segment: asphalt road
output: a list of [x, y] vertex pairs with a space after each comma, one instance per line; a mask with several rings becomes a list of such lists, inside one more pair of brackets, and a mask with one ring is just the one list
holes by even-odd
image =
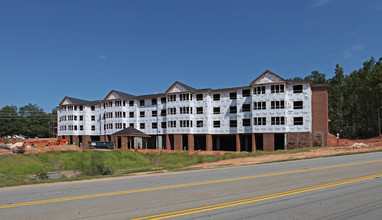
[[49, 184], [4, 188], [0, 189], [0, 219], [127, 219], [145, 217], [141, 219], [308, 219], [382, 219], [382, 153], [369, 153], [357, 155], [323, 158], [220, 169], [151, 175], [147, 176], [115, 178], [106, 180], [86, 181], [67, 183]]

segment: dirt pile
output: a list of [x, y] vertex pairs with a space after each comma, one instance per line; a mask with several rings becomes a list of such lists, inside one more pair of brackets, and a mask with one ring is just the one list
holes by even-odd
[[46, 146], [37, 148], [27, 149], [25, 153], [29, 154], [30, 153], [42, 153], [50, 151], [81, 151], [81, 150], [78, 146], [74, 145], [53, 145], [51, 146]]
[[[369, 146], [382, 146], [382, 137], [374, 137], [376, 138], [364, 139], [339, 139], [339, 146], [350, 146], [356, 143], [361, 143], [365, 144]], [[328, 136], [328, 146], [337, 146], [337, 139], [336, 135], [330, 134]]]

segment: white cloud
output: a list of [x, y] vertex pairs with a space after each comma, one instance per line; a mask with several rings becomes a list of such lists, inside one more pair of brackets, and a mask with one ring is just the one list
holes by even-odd
[[102, 55], [98, 56], [98, 59], [103, 59], [103, 60], [107, 58], [105, 57], [107, 56]]
[[365, 46], [364, 44], [358, 44], [354, 45], [348, 48], [346, 48], [342, 51], [343, 59], [346, 60], [347, 60], [353, 57], [358, 53], [362, 52], [364, 50]]
[[322, 7], [328, 4], [334, 0], [312, 0], [310, 6], [314, 8], [317, 8]]

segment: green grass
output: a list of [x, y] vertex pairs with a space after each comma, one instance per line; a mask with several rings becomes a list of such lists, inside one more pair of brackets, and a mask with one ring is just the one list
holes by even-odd
[[[177, 170], [195, 164], [211, 162], [228, 159], [250, 157], [255, 157], [263, 155], [294, 153], [310, 151], [317, 148], [305, 148], [290, 150], [282, 150], [270, 152], [259, 151], [251, 153], [244, 152], [240, 153], [227, 153], [223, 155], [216, 156], [210, 155], [190, 155], [186, 153], [162, 153], [144, 154], [137, 152], [121, 150], [109, 151], [85, 151], [81, 152], [73, 151], [49, 152], [38, 154], [28, 154], [24, 155], [20, 154], [0, 157], [0, 187], [47, 182], [68, 181], [95, 178], [100, 178], [105, 177], [94, 172], [95, 162], [112, 171], [112, 174], [107, 176], [118, 176], [141, 172], [167, 170]], [[31, 179], [30, 176], [41, 172], [58, 171], [61, 170], [73, 170], [80, 171], [82, 175], [72, 178], [68, 178], [64, 177], [59, 180], [41, 180]], [[349, 154], [340, 154], [344, 156]]]

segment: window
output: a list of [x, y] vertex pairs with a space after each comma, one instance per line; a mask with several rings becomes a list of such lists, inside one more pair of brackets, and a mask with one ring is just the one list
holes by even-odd
[[265, 87], [266, 86], [258, 86], [253, 88], [254, 90], [253, 89], [253, 94], [265, 94], [265, 90], [266, 92]]
[[303, 125], [303, 117], [294, 117], [294, 125]]
[[190, 120], [181, 120], [180, 123], [180, 127], [193, 127], [192, 121]]
[[261, 110], [266, 109], [266, 102], [254, 102], [253, 105], [254, 106], [253, 109], [256, 110]]
[[93, 116], [95, 115], [91, 116], [91, 121], [95, 121], [95, 116]]
[[140, 113], [140, 117], [145, 117], [145, 111], [141, 111]]
[[262, 125], [266, 125], [266, 117], [255, 117], [254, 120], [254, 124], [255, 126]]
[[74, 106], [74, 111], [77, 111], [77, 106]]
[[126, 129], [126, 123], [123, 123], [123, 129]]
[[157, 99], [152, 99], [151, 102], [152, 105], [157, 105]]
[[77, 116], [74, 116], [74, 120], [77, 121]]
[[203, 94], [197, 94], [196, 96], [196, 100], [199, 101], [203, 100]]
[[80, 125], [80, 130], [83, 130], [83, 125]]
[[162, 109], [161, 112], [161, 116], [166, 116], [166, 109]]
[[95, 131], [95, 125], [92, 125], [91, 128], [92, 131]]
[[152, 111], [152, 117], [156, 117], [157, 115], [157, 111]]
[[113, 113], [111, 112], [107, 112], [104, 117], [105, 118], [112, 118], [113, 117]]
[[230, 120], [230, 127], [237, 127], [237, 120]]
[[192, 114], [192, 107], [180, 107], [180, 114]]
[[123, 101], [123, 106], [127, 105], [126, 104], [126, 101]]
[[243, 126], [250, 126], [250, 119], [243, 119]]
[[129, 116], [130, 118], [134, 118], [134, 112], [129, 112]]
[[271, 117], [271, 125], [284, 125], [285, 123], [285, 117]]
[[284, 100], [280, 100], [282, 101], [271, 101], [271, 109], [284, 109]]
[[95, 106], [91, 106], [91, 111], [95, 111]]
[[167, 126], [166, 122], [161, 122], [161, 128], [166, 128], [167, 127], [166, 124]]
[[230, 113], [237, 113], [237, 106], [230, 106]]
[[145, 100], [141, 100], [139, 101], [140, 105], [140, 106], [144, 106], [145, 104]]
[[83, 115], [79, 116], [79, 120], [82, 121], [83, 121], [83, 116], [81, 116]]
[[153, 122], [155, 123], [152, 123], [152, 127], [153, 129], [157, 129], [157, 123]]
[[176, 95], [169, 95], [168, 98], [168, 102], [172, 102], [176, 101]]
[[293, 88], [293, 93], [302, 93], [303, 91], [303, 86], [301, 85], [294, 85]]
[[213, 124], [214, 128], [220, 128], [220, 121], [214, 121]]
[[[180, 97], [180, 101], [190, 100], [190, 94], [181, 94], [179, 95]], [[191, 99], [192, 101], [192, 98]]]
[[250, 104], [243, 104], [242, 106], [242, 110], [243, 112], [250, 111]]
[[167, 113], [168, 111], [168, 115], [175, 115], [176, 113], [176, 108], [168, 108]]
[[198, 107], [196, 108], [197, 114], [203, 114], [203, 107]]
[[79, 106], [79, 111], [83, 111], [83, 106]]
[[168, 121], [168, 126], [172, 128], [175, 128], [176, 126], [176, 121]]
[[115, 102], [115, 106], [122, 106], [122, 101], [120, 100], [116, 101]]
[[197, 121], [197, 127], [203, 127], [203, 121]]
[[129, 101], [129, 106], [134, 106], [134, 101], [132, 100]]
[[234, 93], [230, 93], [230, 99], [232, 100], [233, 99], [237, 99], [237, 94], [235, 91]]
[[163, 104], [166, 103], [166, 97], [162, 97], [161, 100], [162, 105]]
[[74, 130], [77, 130], [77, 125], [74, 125]]
[[303, 109], [303, 101], [294, 101], [293, 104], [293, 108], [296, 109]]
[[249, 97], [250, 95], [250, 89], [245, 89], [247, 90], [242, 90], [242, 96], [245, 97]]
[[126, 112], [123, 112], [123, 118], [126, 118]]
[[220, 99], [220, 94], [213, 94], [213, 101], [219, 101]]
[[145, 129], [145, 123], [140, 123], [140, 129]]
[[115, 126], [116, 124], [116, 129], [122, 129], [122, 123], [116, 123]]
[[220, 114], [220, 107], [214, 107], [213, 110], [213, 114]]
[[284, 93], [284, 85], [271, 85], [271, 93]]
[[130, 127], [134, 127], [134, 123], [130, 123], [129, 126]]
[[122, 112], [115, 112], [115, 117], [118, 118], [122, 118], [123, 115]]

